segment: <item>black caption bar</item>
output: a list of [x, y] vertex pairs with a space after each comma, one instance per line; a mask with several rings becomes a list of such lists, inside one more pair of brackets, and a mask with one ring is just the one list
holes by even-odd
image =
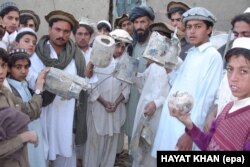
[[236, 167], [243, 166], [250, 166], [250, 151], [158, 151], [157, 154], [157, 167], [174, 166], [182, 166], [182, 167], [194, 165], [195, 166], [203, 166], [206, 164], [216, 166], [214, 165], [233, 166], [238, 166]]

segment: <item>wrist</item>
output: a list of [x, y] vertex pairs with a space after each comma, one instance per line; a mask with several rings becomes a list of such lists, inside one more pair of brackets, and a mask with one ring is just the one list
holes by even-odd
[[41, 89], [37, 89], [33, 92], [37, 95], [41, 95], [42, 94], [42, 90]]
[[192, 122], [189, 122], [185, 123], [186, 128], [189, 130], [191, 130], [193, 127], [193, 123]]

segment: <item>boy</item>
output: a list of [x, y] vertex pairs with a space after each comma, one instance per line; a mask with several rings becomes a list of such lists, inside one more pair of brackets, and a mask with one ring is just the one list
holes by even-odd
[[250, 89], [249, 85], [250, 79], [250, 38], [236, 38], [231, 49], [226, 53], [225, 57], [227, 65], [227, 74], [228, 80], [232, 93], [237, 99], [227, 104], [217, 118], [212, 124], [209, 133], [205, 134], [194, 124], [190, 118], [188, 113], [182, 113], [175, 109], [170, 110], [170, 114], [175, 117], [179, 120], [186, 126], [186, 130], [187, 134], [191, 136], [194, 141], [202, 151], [203, 150], [250, 150], [250, 136], [249, 132], [250, 126], [249, 120], [250, 116]]
[[125, 30], [117, 29], [110, 33], [110, 36], [113, 37], [116, 42], [115, 48], [111, 62], [108, 67], [102, 68], [95, 68], [95, 73], [97, 74], [98, 80], [96, 90], [93, 91], [90, 96], [89, 99], [92, 103], [89, 108], [90, 112], [88, 112], [87, 117], [88, 125], [87, 123], [88, 133], [86, 145], [85, 164], [84, 166], [93, 167], [109, 167], [114, 166], [117, 151], [118, 139], [119, 135], [121, 132], [121, 127], [124, 123], [126, 118], [126, 112], [125, 103], [129, 96], [130, 90], [130, 86], [126, 82], [116, 79], [112, 74], [114, 71], [116, 65], [122, 56], [126, 56], [126, 48], [128, 44], [132, 42], [132, 39], [128, 33]]
[[30, 57], [32, 56], [35, 51], [37, 40], [37, 36], [34, 30], [30, 28], [26, 27], [20, 29], [19, 30], [15, 39], [15, 48], [21, 48], [25, 49], [29, 56]]
[[23, 27], [28, 27], [32, 29], [36, 32], [38, 32], [40, 24], [40, 19], [39, 17], [34, 11], [30, 10], [20, 10], [20, 28]]
[[17, 32], [17, 31], [19, 24], [19, 10], [17, 6], [14, 2], [5, 2], [0, 5], [0, 20], [5, 28], [6, 26], [6, 31], [4, 36], [0, 42], [0, 47], [5, 49], [6, 50], [10, 51], [13, 47], [13, 43], [15, 39]]
[[209, 41], [209, 36], [211, 35], [213, 26], [216, 21], [215, 16], [211, 12], [204, 8], [200, 7], [196, 7], [189, 10], [183, 14], [183, 19], [186, 29], [186, 35], [188, 39], [194, 46], [188, 50], [187, 56], [184, 62], [176, 72], [172, 87], [164, 104], [153, 148], [152, 154], [156, 157], [156, 150], [192, 150], [192, 140], [186, 133], [185, 135], [184, 127], [179, 121], [169, 115], [168, 106], [168, 97], [177, 91], [186, 91], [192, 94], [194, 98], [194, 106], [191, 112], [191, 117], [199, 127], [203, 127], [206, 116], [214, 100], [216, 92], [221, 80], [223, 65], [221, 56]]
[[[13, 49], [9, 57], [8, 66], [9, 66], [8, 75], [9, 73], [7, 80], [10, 85], [12, 89], [13, 94], [17, 95], [16, 96], [21, 98], [24, 102], [29, 102], [32, 98], [32, 96], [27, 83], [26, 78], [28, 74], [31, 63], [29, 59], [29, 54], [23, 49]], [[39, 138], [39, 142], [36, 148], [32, 145], [28, 144], [28, 155], [30, 166], [31, 167], [36, 167], [38, 163], [40, 167], [46, 167], [46, 161], [44, 155], [42, 137], [42, 131], [40, 121], [39, 119], [34, 119], [36, 120], [31, 121], [28, 125], [29, 130], [34, 130], [37, 134]], [[37, 109], [40, 110], [40, 108]]]
[[[7, 73], [8, 67], [8, 56], [9, 56], [6, 51], [2, 48], [0, 48], [0, 108], [13, 107], [16, 109], [20, 110], [26, 114], [31, 118], [29, 119], [34, 119], [38, 117], [40, 113], [39, 109], [42, 103], [42, 99], [39, 90], [43, 89], [44, 80], [46, 72], [45, 69], [38, 77], [36, 86], [37, 90], [30, 101], [28, 103], [24, 103], [21, 99], [17, 97], [13, 94], [4, 86], [3, 87], [3, 82], [5, 79]], [[24, 147], [25, 146], [24, 144], [28, 142], [35, 143], [37, 142], [37, 137], [36, 132], [32, 131], [30, 132], [25, 132], [20, 135], [18, 135], [6, 141], [0, 140], [0, 154], [1, 160], [4, 167], [6, 166], [7, 167], [11, 165], [15, 167], [27, 167], [28, 165], [27, 158], [27, 154], [23, 153], [19, 160], [12, 158], [4, 158], [11, 154]]]

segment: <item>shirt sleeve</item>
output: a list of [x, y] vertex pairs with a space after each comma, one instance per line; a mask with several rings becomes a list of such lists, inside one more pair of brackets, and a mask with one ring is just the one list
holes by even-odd
[[193, 124], [193, 128], [190, 130], [189, 131], [186, 127], [185, 129], [186, 133], [192, 138], [194, 142], [200, 149], [204, 151], [205, 150], [206, 150], [215, 131], [215, 125], [216, 127], [215, 121], [213, 121], [210, 129], [209, 133], [205, 133], [200, 130], [195, 124]]
[[124, 97], [125, 98], [124, 102], [127, 102], [129, 97], [130, 91], [130, 85], [127, 83], [123, 82], [122, 85], [123, 91], [122, 89], [122, 94]]
[[20, 98], [16, 96], [10, 92], [10, 96], [13, 101], [15, 106], [14, 107], [20, 110], [28, 115], [29, 115], [30, 119], [33, 120], [39, 118], [41, 111], [42, 102], [42, 98], [41, 95], [38, 95], [34, 94], [31, 100], [27, 102], [22, 102], [24, 101]]
[[23, 142], [20, 136], [16, 136], [18, 137], [15, 137], [11, 139], [3, 141], [0, 141], [0, 159], [10, 155], [14, 153], [18, 150], [24, 146], [23, 143]]

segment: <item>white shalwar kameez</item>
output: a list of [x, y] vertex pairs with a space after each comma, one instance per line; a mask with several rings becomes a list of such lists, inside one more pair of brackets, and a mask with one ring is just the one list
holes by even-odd
[[[135, 132], [137, 128], [139, 122], [141, 118], [144, 113], [146, 105], [150, 102], [152, 101], [154, 102], [156, 106], [156, 110], [154, 114], [153, 114], [151, 118], [150, 116], [149, 125], [153, 133], [152, 134], [151, 139], [152, 143], [153, 143], [158, 126], [159, 121], [163, 104], [169, 92], [170, 87], [168, 81], [168, 75], [164, 67], [158, 65], [154, 63], [152, 63], [143, 73], [139, 73], [137, 76], [136, 80], [136, 84], [138, 87], [141, 94], [137, 107], [134, 123], [132, 138], [132, 140], [135, 140]], [[133, 163], [133, 167], [137, 167], [156, 166], [156, 160], [150, 155], [151, 149], [147, 154], [143, 155], [143, 160], [140, 165], [134, 160]], [[142, 148], [138, 147], [138, 152], [140, 148], [141, 149]], [[133, 142], [131, 141], [131, 143], [135, 143]], [[141, 134], [136, 134], [139, 135]]]
[[[218, 87], [222, 78], [223, 64], [221, 56], [209, 41], [203, 44], [198, 47], [193, 47], [189, 49], [187, 56], [184, 62], [177, 71], [177, 75], [174, 81], [168, 97], [177, 91], [185, 91], [190, 92], [194, 99], [194, 103], [193, 108], [190, 113], [191, 113], [191, 119], [199, 128], [203, 128], [206, 117], [214, 101]], [[179, 138], [184, 132], [184, 125], [178, 120], [174, 117], [170, 116], [168, 108], [168, 99], [166, 99], [163, 108], [161, 115], [160, 121], [155, 140], [154, 147], [153, 145], [152, 155], [156, 158], [156, 151], [161, 150], [175, 150], [177, 142]]]
[[[44, 147], [45, 157], [49, 160], [54, 160], [54, 167], [71, 167], [76, 166], [76, 157], [74, 148], [73, 135], [73, 122], [75, 106], [75, 99], [68, 99], [70, 100], [63, 99], [59, 96], [56, 96], [53, 102], [45, 107], [42, 107], [42, 109], [40, 118], [42, 126], [43, 134]], [[36, 54], [33, 54], [30, 59], [31, 61], [31, 65], [28, 79], [32, 77], [37, 76], [40, 71], [45, 68], [44, 64], [42, 62]], [[77, 72], [74, 59], [63, 70], [68, 73], [77, 75]], [[52, 46], [48, 42], [51, 52], [50, 57], [57, 59], [57, 55], [55, 51]], [[34, 87], [34, 80], [30, 80], [31, 83]]]
[[[115, 162], [118, 140], [118, 136], [120, 132], [121, 126], [124, 124], [126, 116], [126, 111], [124, 102], [127, 100], [130, 92], [130, 88], [129, 84], [119, 80], [110, 75], [114, 72], [118, 59], [112, 59], [110, 65], [104, 68], [95, 68], [95, 72], [98, 78], [97, 87], [91, 93], [89, 98], [92, 102], [91, 108], [87, 116], [87, 121], [88, 135], [86, 144], [85, 165], [83, 166], [94, 167], [113, 167]], [[125, 98], [125, 100], [119, 104], [115, 112], [109, 114], [102, 105], [102, 104], [97, 101], [97, 98], [100, 96], [106, 100], [106, 101], [113, 102], [122, 94]]]

